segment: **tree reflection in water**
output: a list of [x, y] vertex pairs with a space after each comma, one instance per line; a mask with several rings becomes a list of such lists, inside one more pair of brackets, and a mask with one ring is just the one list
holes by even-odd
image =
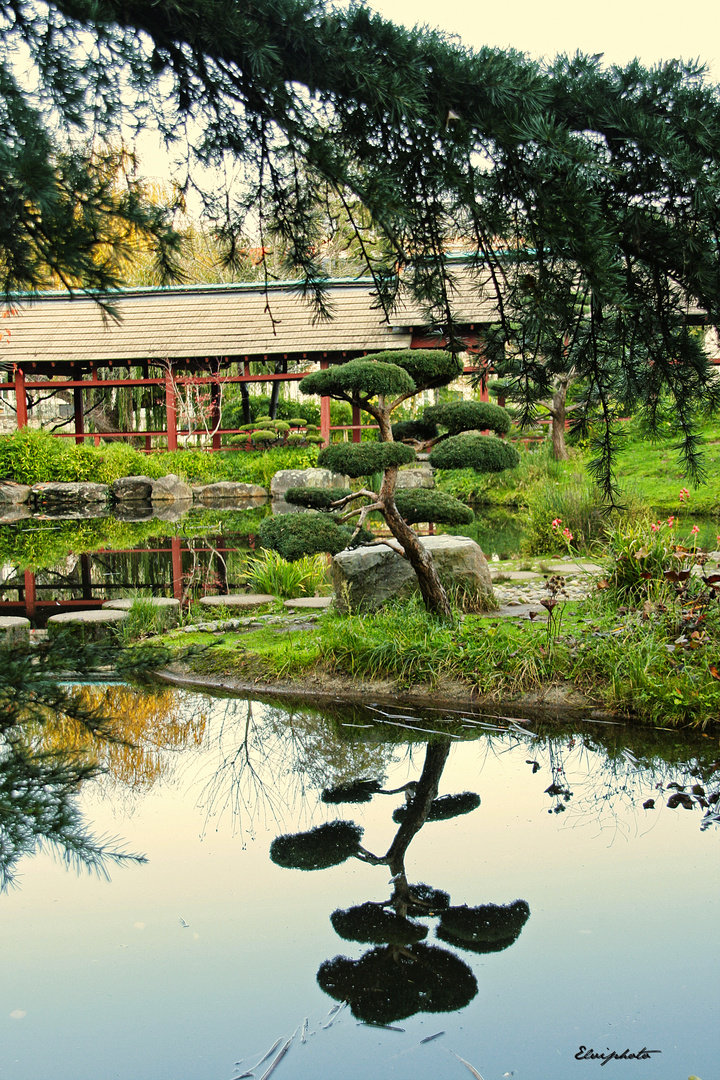
[[[439, 917], [437, 936], [456, 947], [476, 952], [498, 951], [509, 946], [518, 937], [530, 912], [525, 900], [504, 906], [488, 904], [475, 908], [450, 906], [448, 894], [425, 885], [411, 885], [406, 878], [405, 858], [412, 839], [428, 821], [468, 812], [479, 804], [479, 797], [471, 793], [438, 799], [439, 784], [451, 748], [451, 738], [442, 737], [427, 744], [423, 769], [418, 782], [405, 785], [407, 799], [397, 832], [386, 854], [378, 857], [360, 845], [362, 830], [352, 822], [334, 822], [303, 833], [279, 837], [271, 844], [271, 859], [281, 866], [310, 870], [337, 864], [350, 857], [390, 868], [393, 892], [386, 902], [368, 902], [330, 915], [334, 929], [342, 938], [376, 945], [356, 960], [340, 955], [321, 964], [317, 978], [322, 989], [337, 1000], [349, 1002], [353, 1016], [366, 1023], [385, 1024], [422, 1012], [444, 1012], [464, 1008], [478, 992], [477, 982], [471, 968], [452, 951], [423, 943], [429, 929], [416, 918]], [[382, 794], [373, 783], [344, 789], [348, 801], [366, 801], [368, 794]], [[325, 793], [326, 801], [340, 802], [337, 789]]]

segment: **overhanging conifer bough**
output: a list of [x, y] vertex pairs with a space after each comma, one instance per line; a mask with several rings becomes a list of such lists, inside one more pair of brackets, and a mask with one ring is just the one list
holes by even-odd
[[[390, 311], [401, 280], [425, 307], [427, 323], [459, 347], [449, 249], [460, 243], [474, 252], [477, 283], [496, 297], [497, 313], [492, 340], [496, 358], [523, 393], [527, 418], [555, 375], [571, 362], [605, 424], [597, 445], [597, 470], [608, 488], [616, 402], [644, 408], [652, 423], [662, 391], [674, 400], [689, 467], [698, 468], [693, 424], [699, 407], [716, 407], [719, 394], [692, 322], [720, 322], [719, 226], [720, 106], [717, 89], [704, 84], [696, 67], [671, 62], [649, 71], [637, 63], [604, 71], [597, 57], [560, 58], [546, 69], [511, 51], [465, 49], [436, 32], [394, 26], [359, 4], [337, 12], [311, 0], [257, 0], [251, 5], [220, 0], [57, 0], [44, 6], [24, 0], [0, 0], [4, 89], [0, 118], [4, 146], [0, 175], [1, 208], [23, 227], [3, 230], [0, 257], [4, 282], [30, 282], [44, 262], [84, 284], [103, 284], [81, 253], [93, 230], [78, 240], [67, 223], [81, 210], [57, 212], [70, 186], [42, 177], [42, 140], [66, 152], [56, 128], [60, 118], [70, 132], [110, 132], [125, 110], [141, 126], [154, 120], [169, 139], [189, 138], [188, 163], [216, 164], [230, 157], [242, 164], [245, 185], [232, 197], [205, 189], [205, 207], [225, 241], [227, 262], [237, 259], [237, 241], [252, 220], [285, 251], [321, 315], [330, 314], [319, 255], [322, 201], [328, 189], [342, 200], [354, 195], [364, 206], [382, 244], [370, 248], [365, 224], [355, 223], [381, 305]], [[38, 94], [28, 97], [13, 77], [12, 49], [22, 39], [38, 67]], [[169, 223], [148, 222], [168, 269], [172, 269]], [[101, 200], [91, 201], [94, 222], [107, 212]], [[30, 221], [16, 211], [19, 205], [33, 207]]]

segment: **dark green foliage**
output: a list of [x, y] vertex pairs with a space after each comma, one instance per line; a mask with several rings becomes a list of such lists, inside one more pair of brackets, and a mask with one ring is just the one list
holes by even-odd
[[365, 358], [364, 360], [353, 360], [341, 365], [335, 365], [325, 370], [312, 373], [301, 380], [299, 387], [302, 393], [325, 395], [343, 400], [365, 401], [378, 395], [397, 396], [415, 393], [417, 389], [413, 380], [402, 368], [395, 364], [379, 362]]
[[410, 440], [429, 440], [435, 438], [439, 432], [436, 424], [421, 417], [421, 419], [400, 421], [392, 425], [392, 431], [393, 439], [397, 441]]
[[448, 402], [426, 407], [423, 412], [424, 419], [447, 429], [450, 435], [456, 435], [465, 431], [475, 430], [479, 431], [490, 430], [499, 435], [506, 435], [511, 426], [511, 418], [505, 409], [491, 403], [461, 400]]
[[464, 433], [450, 438], [434, 447], [429, 459], [432, 467], [442, 469], [458, 469], [470, 467], [481, 473], [501, 472], [507, 469], [516, 467], [519, 463], [519, 455], [515, 448], [509, 443], [491, 436], [486, 436]]
[[[510, 50], [471, 50], [430, 29], [395, 27], [361, 3], [328, 8], [319, 0], [257, 0], [251, 5], [209, 0], [143, 2], [122, 0], [0, 0], [0, 285], [43, 284], [49, 264], [64, 281], [108, 288], [119, 279], [134, 230], [153, 238], [161, 271], [170, 271], [176, 238], [168, 211], [144, 199], [129, 170], [120, 185], [80, 144], [87, 131], [109, 144], [126, 114], [159, 131], [186, 160], [189, 185], [203, 183], [202, 167], [235, 157], [243, 186], [236, 192], [208, 182], [202, 198], [229, 269], [242, 265], [248, 231], [271, 237], [321, 318], [331, 315], [323, 256], [329, 198], [357, 204], [350, 233], [372, 279], [378, 308], [397, 323], [401, 289], [458, 352], [463, 346], [460, 330], [472, 290], [497, 321], [484, 343], [486, 354], [522, 392], [522, 420], [530, 421], [556, 377], [572, 367], [604, 422], [594, 442], [596, 473], [610, 489], [616, 403], [641, 405], [653, 427], [662, 389], [673, 399], [687, 466], [697, 473], [699, 448], [694, 426], [699, 411], [719, 406], [720, 388], [689, 317], [710, 326], [720, 324], [720, 202], [717, 197], [720, 98], [697, 64], [670, 61], [649, 70], [636, 61], [604, 70], [600, 56], [574, 55], [543, 65]], [[457, 237], [473, 237], [469, 290], [454, 279], [451, 248]], [[192, 147], [181, 143], [187, 118], [201, 135]], [[27, 69], [22, 87], [11, 74], [18, 55]], [[56, 146], [56, 130], [67, 133], [62, 152]]]
[[273, 841], [270, 848], [270, 857], [275, 864], [286, 868], [308, 870], [321, 869], [340, 864], [353, 855], [357, 854], [364, 829], [351, 822], [335, 821], [317, 827], [305, 833], [283, 835]]
[[349, 476], [356, 478], [383, 471], [389, 467], [408, 464], [416, 459], [415, 450], [401, 443], [378, 443], [368, 442], [359, 444], [342, 443], [331, 445], [322, 450], [318, 456], [318, 465]]
[[458, 378], [463, 372], [463, 364], [459, 357], [446, 350], [434, 349], [407, 349], [381, 352], [372, 355], [373, 362], [384, 362], [394, 364], [404, 369], [412, 378], [418, 391], [444, 386]]
[[[306, 514], [291, 514], [268, 517], [261, 522], [259, 534], [262, 546], [278, 552], [287, 562], [292, 562], [306, 555], [324, 553], [337, 554], [349, 545], [354, 529], [337, 523], [332, 516], [313, 512]], [[358, 542], [363, 538], [358, 536]]]
[[[115, 643], [103, 642], [80, 647], [72, 634], [61, 639], [31, 648], [27, 646], [0, 647], [0, 866], [0, 892], [12, 883], [17, 861], [46, 844], [59, 851], [66, 864], [107, 875], [108, 865], [145, 861], [143, 856], [127, 854], [113, 840], [95, 838], [84, 823], [78, 804], [80, 785], [101, 773], [96, 752], [105, 742], [118, 742], [112, 718], [100, 708], [88, 707], [80, 690], [58, 680], [58, 673], [76, 672], [86, 676], [98, 668], [116, 663], [121, 655]], [[41, 748], [45, 731], [52, 733], [53, 725], [70, 721], [87, 740], [87, 750], [76, 747], [70, 752]]]
[[381, 784], [374, 780], [359, 780], [328, 789], [324, 789], [321, 797], [323, 802], [330, 804], [353, 803], [361, 803], [370, 802], [374, 794], [381, 790]]
[[415, 944], [402, 949], [392, 946], [373, 949], [356, 961], [340, 956], [321, 964], [317, 977], [318, 984], [324, 991], [337, 1000], [349, 1002], [353, 1016], [367, 1023], [387, 1024], [420, 1012], [449, 1012], [465, 1007], [477, 993], [477, 982], [470, 968], [454, 954], [434, 946]]
[[369, 902], [345, 910], [339, 909], [332, 913], [331, 922], [338, 935], [347, 940], [373, 944], [386, 944], [409, 945], [423, 940], [427, 935], [427, 928], [385, 908], [382, 904]]
[[[432, 801], [426, 821], [437, 821], [446, 820], [469, 813], [479, 807], [481, 802], [480, 796], [471, 792], [442, 796]], [[399, 824], [407, 817], [408, 807], [404, 805], [393, 811], [393, 821]]]
[[285, 493], [285, 499], [288, 503], [318, 510], [326, 510], [330, 508], [331, 504], [350, 495], [352, 490], [345, 488], [322, 489], [318, 488], [289, 488]]
[[434, 889], [423, 882], [409, 886], [409, 895], [415, 899], [407, 902], [407, 915], [413, 917], [422, 917], [435, 914], [449, 906], [450, 900], [449, 894], [442, 890]]
[[400, 514], [409, 525], [419, 522], [431, 522], [452, 525], [470, 524], [475, 516], [472, 509], [446, 493], [431, 489], [416, 488], [418, 489], [398, 489], [395, 493], [395, 501]]
[[525, 900], [517, 900], [509, 905], [484, 905], [472, 908], [465, 906], [448, 908], [441, 913], [440, 924], [437, 930], [437, 936], [446, 942], [477, 953], [485, 953], [501, 951], [513, 944], [520, 934], [530, 914], [529, 906]]

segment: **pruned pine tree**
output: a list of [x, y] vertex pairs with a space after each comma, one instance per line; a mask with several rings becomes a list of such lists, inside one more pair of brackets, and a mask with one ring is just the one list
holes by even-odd
[[[720, 96], [699, 65], [673, 61], [648, 69], [637, 63], [604, 69], [598, 56], [563, 56], [545, 66], [514, 52], [485, 48], [474, 52], [429, 29], [396, 27], [359, 3], [332, 9], [321, 0], [257, 0], [251, 5], [215, 0], [47, 0], [0, 0], [0, 262], [4, 287], [33, 285], [45, 265], [90, 287], [108, 287], [116, 278], [112, 265], [99, 268], [86, 256], [105, 217], [143, 218], [165, 252], [169, 241], [163, 221], [146, 220], [132, 193], [108, 200], [77, 140], [107, 134], [123, 124], [155, 125], [185, 165], [184, 185], [199, 192], [230, 267], [242, 258], [252, 223], [259, 249], [280, 249], [321, 317], [331, 316], [323, 259], [328, 197], [343, 202], [381, 308], [390, 314], [403, 288], [423, 307], [425, 322], [459, 351], [458, 297], [448, 250], [467, 249], [477, 291], [496, 308], [491, 346], [517, 385], [528, 420], [558, 374], [574, 366], [603, 422], [596, 437], [595, 472], [610, 492], [617, 400], [645, 411], [652, 428], [663, 389], [673, 401], [688, 470], [699, 475], [699, 449], [694, 425], [699, 410], [718, 406], [720, 389], [691, 323], [720, 324]], [[225, 190], [205, 167], [226, 166], [242, 179], [236, 190]], [[17, 76], [17, 56], [30, 65], [27, 79]]]
[[[399, 467], [416, 460], [415, 448], [394, 439], [391, 415], [400, 405], [426, 389], [447, 385], [462, 373], [462, 362], [448, 350], [400, 350], [379, 353], [308, 375], [300, 382], [301, 392], [327, 396], [365, 410], [378, 423], [379, 441], [356, 444], [334, 443], [321, 451], [317, 463], [355, 479], [382, 472], [379, 493], [364, 487], [354, 492], [321, 493], [312, 489], [291, 489], [286, 495], [287, 500], [328, 512], [331, 518], [290, 515], [267, 519], [261, 527], [261, 542], [289, 559], [319, 551], [336, 552], [360, 543], [381, 543], [364, 529], [366, 518], [374, 511], [382, 515], [398, 549], [414, 569], [427, 611], [442, 617], [451, 617], [450, 603], [431, 556], [411, 526], [413, 522], [468, 523], [474, 517], [468, 507], [449, 496], [431, 491], [396, 491]], [[506, 410], [484, 403], [460, 402], [424, 410], [435, 424], [442, 423], [449, 429], [437, 439], [430, 461], [442, 468], [472, 467], [480, 471], [499, 471], [517, 464], [518, 456], [514, 447], [498, 438], [468, 433], [468, 429], [491, 429], [504, 435], [510, 426]]]

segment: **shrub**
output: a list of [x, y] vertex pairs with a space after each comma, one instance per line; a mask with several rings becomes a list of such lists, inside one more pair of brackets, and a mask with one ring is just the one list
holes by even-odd
[[334, 555], [346, 548], [352, 535], [352, 530], [337, 523], [332, 517], [318, 513], [309, 513], [304, 515], [284, 515], [265, 518], [260, 527], [260, 538], [262, 546], [277, 552], [290, 563], [306, 555], [328, 552]]
[[357, 444], [342, 443], [332, 445], [322, 450], [318, 458], [318, 465], [355, 478], [362, 477], [368, 474], [382, 471], [391, 466], [408, 464], [416, 458], [415, 450], [401, 443], [382, 443], [369, 442]]
[[352, 822], [336, 821], [315, 828], [307, 832], [280, 836], [273, 841], [270, 848], [270, 858], [277, 865], [287, 868], [306, 870], [314, 870], [337, 865], [358, 852], [364, 829]]
[[318, 510], [326, 510], [330, 508], [331, 504], [352, 494], [351, 490], [347, 488], [333, 488], [329, 489], [309, 488], [289, 488], [285, 494], [285, 499], [288, 503]]
[[434, 439], [438, 434], [438, 428], [436, 423], [425, 418], [421, 418], [414, 420], [402, 420], [392, 425], [392, 431], [393, 439], [397, 441], [402, 441], [407, 439], [420, 440], [427, 440]]
[[420, 522], [432, 522], [450, 525], [464, 525], [472, 523], [475, 516], [471, 508], [445, 493], [430, 489], [398, 489], [395, 493], [396, 506], [404, 520], [410, 525]]
[[434, 468], [445, 469], [460, 469], [470, 467], [484, 473], [499, 472], [516, 467], [520, 460], [517, 450], [509, 443], [493, 437], [465, 433], [452, 437], [436, 446], [429, 457], [430, 463]]
[[503, 408], [488, 402], [478, 402], [462, 400], [443, 403], [425, 408], [422, 415], [425, 420], [436, 423], [448, 429], [450, 435], [456, 435], [464, 431], [489, 429], [500, 435], [505, 435], [510, 430], [511, 422], [509, 414]]
[[[529, 511], [526, 530], [522, 545], [523, 553], [528, 555], [567, 554], [567, 543], [563, 535], [563, 530], [571, 532], [574, 548], [585, 549], [593, 542], [603, 538], [608, 526], [608, 510], [601, 495], [588, 478], [577, 475], [564, 482], [548, 482], [537, 489], [528, 499]], [[562, 529], [553, 528], [553, 521], [562, 522]]]

